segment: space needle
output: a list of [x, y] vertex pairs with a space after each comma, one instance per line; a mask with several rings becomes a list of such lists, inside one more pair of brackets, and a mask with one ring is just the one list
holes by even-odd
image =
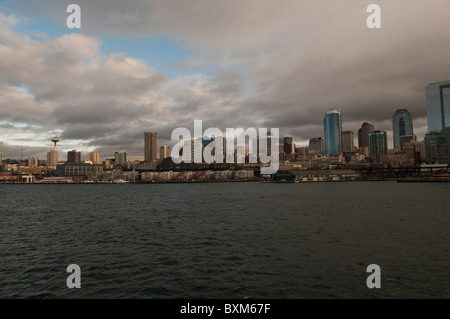
[[51, 140], [54, 144], [54, 151], [57, 151], [57, 144], [60, 140], [56, 137], [55, 137]]

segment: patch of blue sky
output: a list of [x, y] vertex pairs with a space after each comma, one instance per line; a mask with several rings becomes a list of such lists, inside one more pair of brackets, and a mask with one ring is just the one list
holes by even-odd
[[101, 50], [103, 54], [108, 55], [116, 53], [125, 53], [132, 57], [136, 58], [153, 67], [158, 71], [166, 75], [170, 78], [175, 78], [179, 76], [209, 73], [217, 67], [213, 64], [206, 64], [202, 65], [194, 64], [190, 62], [195, 53], [188, 49], [184, 48], [182, 42], [166, 37], [133, 37], [111, 36], [102, 37]]
[[66, 26], [56, 22], [46, 16], [40, 15], [23, 15], [23, 13], [12, 6], [12, 1], [6, 0], [0, 6], [0, 11], [7, 16], [13, 15], [17, 20], [17, 22], [14, 27], [14, 30], [19, 33], [28, 35], [31, 38], [35, 40], [41, 40], [40, 34], [45, 34], [52, 39], [59, 37], [63, 35], [72, 32]]
[[21, 84], [19, 87], [24, 95], [25, 95], [33, 99], [34, 99], [34, 95], [29, 92], [29, 89], [27, 85]]

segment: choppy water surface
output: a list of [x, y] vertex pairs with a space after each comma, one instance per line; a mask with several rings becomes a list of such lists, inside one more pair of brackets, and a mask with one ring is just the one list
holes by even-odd
[[[346, 183], [285, 184], [247, 183], [128, 185], [0, 185], [0, 298], [346, 298], [450, 298], [450, 184], [399, 184], [392, 182], [354, 182]], [[366, 266], [377, 263], [382, 269], [382, 289], [371, 290], [366, 287]], [[82, 289], [67, 289], [68, 264], [77, 264], [81, 267]]]

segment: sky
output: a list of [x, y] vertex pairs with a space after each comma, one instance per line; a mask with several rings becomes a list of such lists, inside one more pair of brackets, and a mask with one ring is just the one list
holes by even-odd
[[[203, 128], [280, 128], [280, 136], [291, 136], [297, 145], [306, 146], [309, 139], [323, 135], [323, 119], [326, 111], [333, 108], [341, 109], [343, 130], [353, 130], [357, 142], [357, 131], [365, 121], [388, 133], [388, 145], [392, 147], [392, 116], [397, 109], [407, 108], [413, 116], [414, 132], [421, 141], [427, 130], [425, 87], [428, 83], [450, 80], [450, 43], [448, 15], [450, 4], [449, 0], [360, 0], [307, 0], [170, 0], [69, 0], [24, 0], [0, 1], [0, 151], [4, 158], [36, 157], [46, 160], [46, 154], [52, 147], [51, 139], [57, 135], [61, 140], [58, 146], [60, 160], [64, 160], [68, 150], [76, 149], [82, 151], [82, 159], [87, 159], [89, 151], [98, 151], [102, 159], [114, 156], [114, 152], [127, 152], [129, 159], [144, 159], [144, 131], [158, 132], [158, 145], [175, 144], [170, 139], [174, 128], [183, 127], [193, 130], [193, 120], [203, 120]], [[369, 15], [365, 10], [371, 2], [381, 6], [381, 29], [369, 29], [365, 23]], [[81, 6], [81, 29], [68, 29], [66, 8], [71, 2]]]

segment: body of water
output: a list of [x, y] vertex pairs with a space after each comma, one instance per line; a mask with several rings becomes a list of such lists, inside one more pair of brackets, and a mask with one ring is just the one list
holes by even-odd
[[[0, 298], [450, 298], [450, 184], [400, 184], [393, 182], [368, 182], [289, 184], [253, 183], [83, 185], [0, 185]], [[381, 289], [368, 289], [366, 267], [377, 263], [381, 268]], [[81, 289], [67, 289], [68, 264], [78, 264], [81, 269]]]

